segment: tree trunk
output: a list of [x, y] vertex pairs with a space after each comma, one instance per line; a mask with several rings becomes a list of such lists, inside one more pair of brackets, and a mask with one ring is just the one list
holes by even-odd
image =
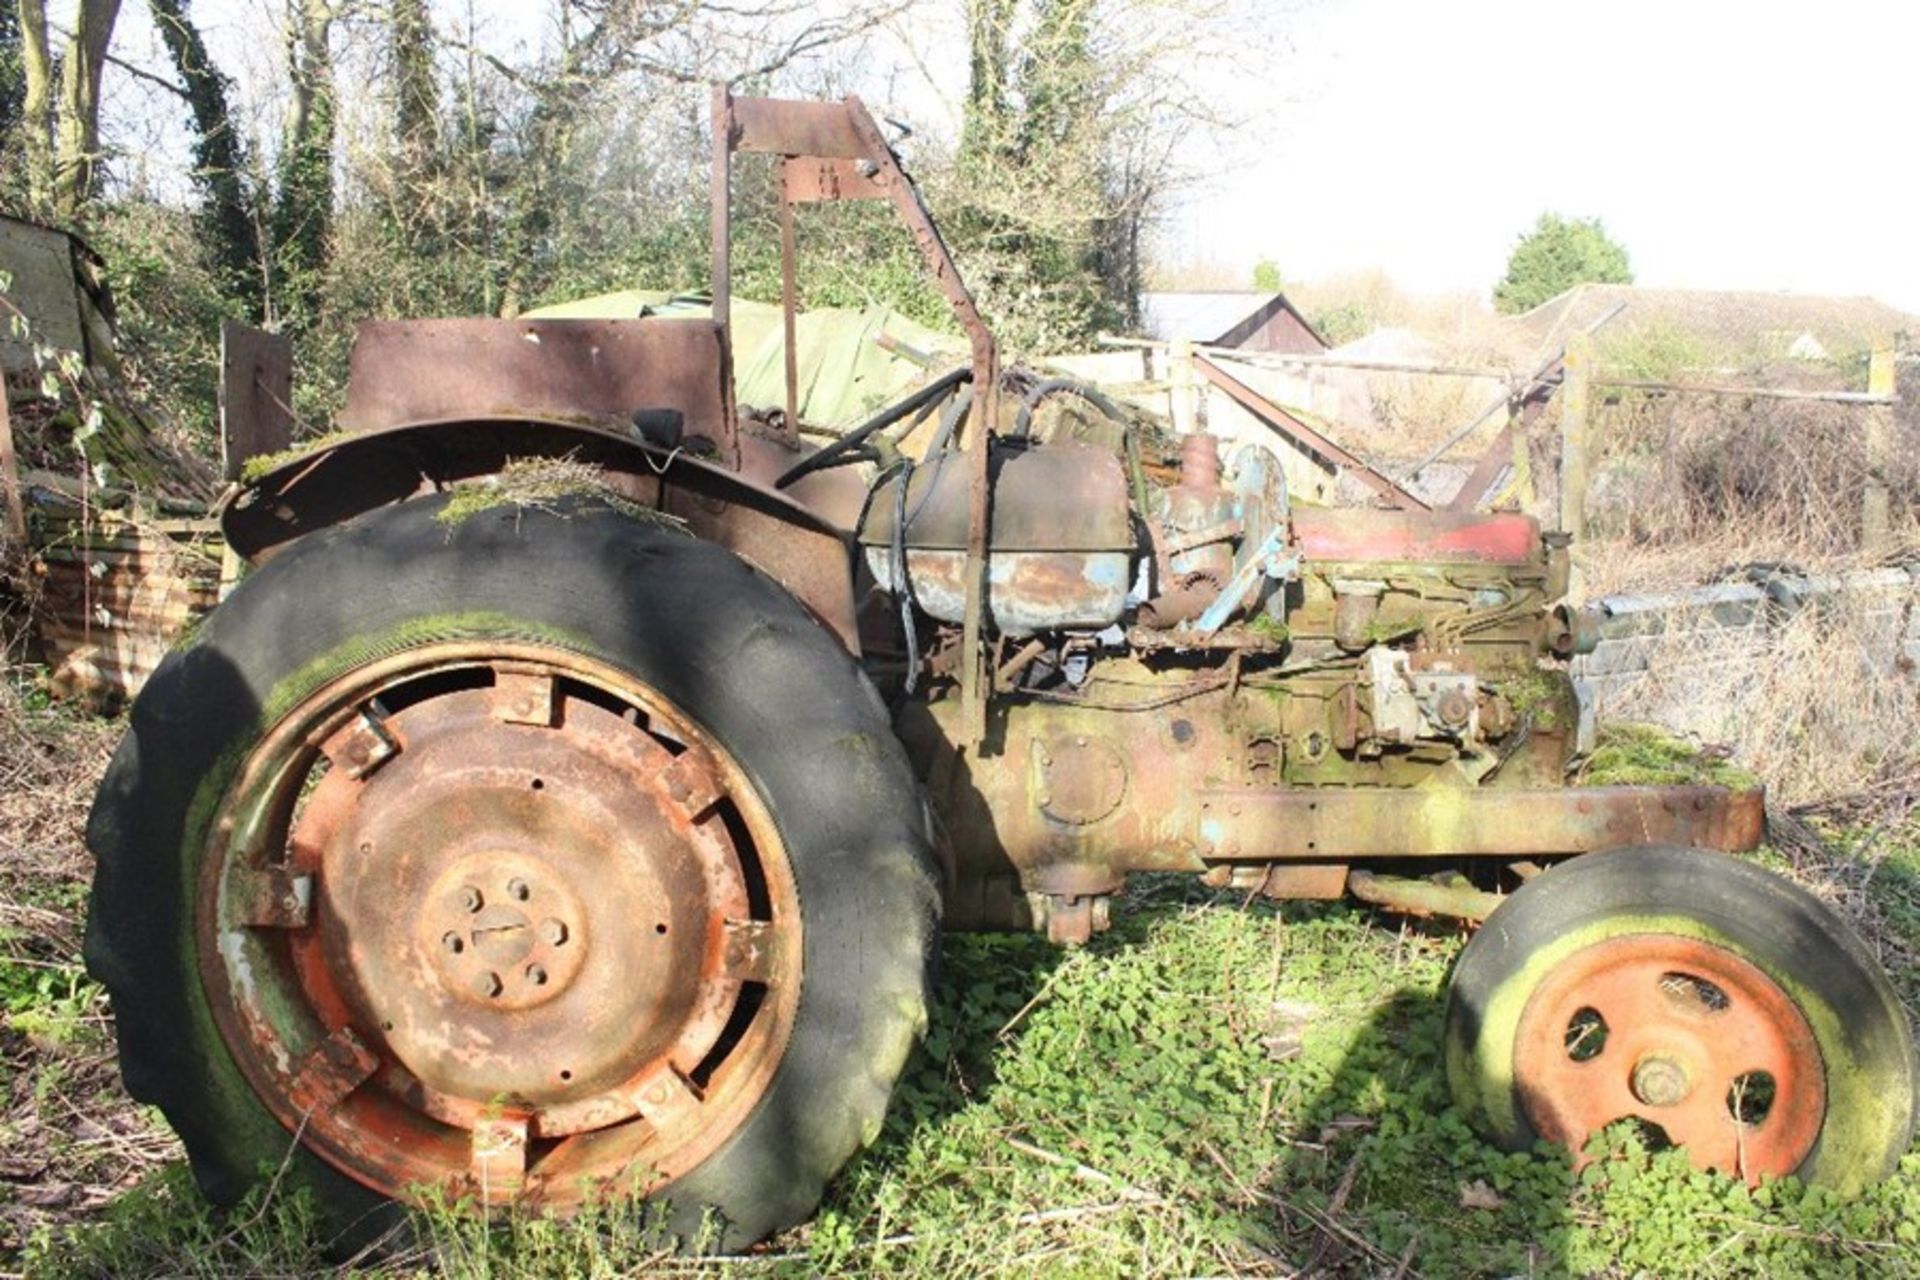
[[258, 324], [263, 315], [262, 269], [255, 197], [245, 175], [245, 150], [230, 113], [229, 79], [214, 66], [188, 10], [189, 0], [148, 0], [153, 18], [184, 86], [197, 131], [195, 180], [202, 187], [206, 203], [203, 220], [210, 258], [224, 294], [242, 305], [249, 320]]
[[335, 133], [334, 81], [329, 39], [335, 12], [329, 0], [290, 0], [287, 57], [291, 95], [271, 223], [276, 273], [273, 310], [287, 332], [297, 334], [311, 326], [325, 267], [331, 223], [333, 189], [332, 168]]
[[967, 14], [970, 69], [967, 106], [964, 117], [962, 147], [977, 156], [995, 154], [1007, 145], [1009, 132], [1007, 122], [1010, 86], [1013, 76], [1010, 33], [1018, 0], [967, 0]]
[[53, 204], [53, 131], [52, 64], [46, 26], [45, 0], [18, 0], [17, 11], [20, 29], [24, 87], [21, 109], [21, 128], [29, 199], [36, 214], [49, 214]]
[[100, 104], [101, 76], [121, 0], [81, 0], [76, 14], [74, 30], [63, 59], [57, 157], [54, 174], [53, 204], [57, 217], [76, 221], [95, 192], [99, 144], [98, 124]]
[[411, 178], [427, 168], [438, 147], [438, 93], [434, 62], [433, 35], [427, 0], [391, 0], [389, 38], [395, 89], [394, 124], [402, 177]]

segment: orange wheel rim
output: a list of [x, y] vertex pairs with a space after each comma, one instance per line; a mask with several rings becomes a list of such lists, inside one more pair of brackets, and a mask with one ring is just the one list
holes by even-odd
[[1726, 948], [1680, 935], [1648, 934], [1619, 937], [1582, 949], [1558, 964], [1530, 997], [1518, 1021], [1513, 1072], [1521, 1106], [1536, 1132], [1579, 1153], [1592, 1135], [1617, 1120], [1635, 1118], [1659, 1127], [1698, 1166], [1754, 1182], [1791, 1173], [1804, 1161], [1819, 1135], [1827, 1106], [1824, 1068], [1812, 1028], [1787, 993], [1755, 965]]
[[602, 1192], [645, 1192], [694, 1168], [742, 1125], [765, 1094], [787, 1043], [800, 992], [800, 920], [796, 890], [780, 836], [741, 767], [698, 725], [651, 688], [606, 665], [544, 645], [432, 646], [374, 664], [329, 683], [281, 720], [251, 753], [216, 818], [201, 873], [197, 921], [201, 973], [218, 1027], [252, 1089], [288, 1130], [335, 1168], [393, 1199], [434, 1191], [494, 1204], [525, 1198], [564, 1210]]

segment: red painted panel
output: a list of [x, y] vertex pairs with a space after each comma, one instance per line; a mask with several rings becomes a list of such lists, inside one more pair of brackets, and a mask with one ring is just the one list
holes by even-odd
[[1536, 562], [1542, 557], [1538, 520], [1519, 514], [1484, 515], [1473, 513], [1301, 508], [1294, 511], [1294, 531], [1306, 560], [1342, 562], [1465, 562], [1519, 565]]

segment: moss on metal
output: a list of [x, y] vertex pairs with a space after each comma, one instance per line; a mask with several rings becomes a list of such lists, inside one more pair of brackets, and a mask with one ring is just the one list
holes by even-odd
[[1717, 785], [1736, 790], [1751, 790], [1761, 785], [1758, 777], [1711, 751], [1657, 726], [1641, 724], [1614, 724], [1601, 727], [1597, 744], [1579, 780], [1588, 785], [1630, 786]]
[[502, 506], [553, 511], [557, 502], [569, 497], [589, 496], [632, 519], [685, 531], [684, 522], [664, 512], [634, 502], [614, 492], [607, 483], [604, 471], [598, 466], [568, 457], [510, 459], [499, 474], [458, 485], [435, 517], [438, 523], [454, 529], [476, 515]]
[[320, 454], [356, 438], [359, 433], [341, 430], [329, 433], [296, 444], [284, 450], [254, 456], [246, 460], [242, 466], [240, 479], [243, 484], [251, 485], [284, 466]]

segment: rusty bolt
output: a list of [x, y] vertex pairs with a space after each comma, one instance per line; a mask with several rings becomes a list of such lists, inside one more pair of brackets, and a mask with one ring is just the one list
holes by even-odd
[[483, 998], [492, 998], [497, 996], [501, 993], [503, 986], [499, 973], [489, 970], [483, 972], [476, 977], [474, 984], [476, 990]]
[[524, 879], [516, 877], [509, 880], [507, 884], [508, 893], [516, 900], [525, 901], [530, 897], [531, 889], [529, 885]]
[[524, 976], [528, 982], [535, 986], [544, 986], [548, 980], [548, 973], [542, 965], [535, 963], [527, 966], [524, 971]]
[[470, 885], [463, 888], [461, 892], [461, 904], [468, 913], [477, 913], [482, 908], [484, 901], [481, 891], [476, 887]]
[[464, 943], [458, 933], [448, 932], [443, 937], [442, 941], [445, 948], [450, 954], [459, 955], [464, 949]]
[[358, 847], [358, 852], [363, 856], [367, 856], [373, 854], [373, 845], [369, 842], [362, 841]]
[[544, 941], [553, 946], [560, 946], [566, 942], [568, 935], [567, 927], [564, 922], [556, 918], [550, 918], [541, 923], [540, 930], [540, 935]]
[[1466, 723], [1471, 714], [1471, 705], [1465, 695], [1457, 689], [1446, 691], [1439, 700], [1437, 710], [1442, 722], [1451, 726], [1458, 726]]

